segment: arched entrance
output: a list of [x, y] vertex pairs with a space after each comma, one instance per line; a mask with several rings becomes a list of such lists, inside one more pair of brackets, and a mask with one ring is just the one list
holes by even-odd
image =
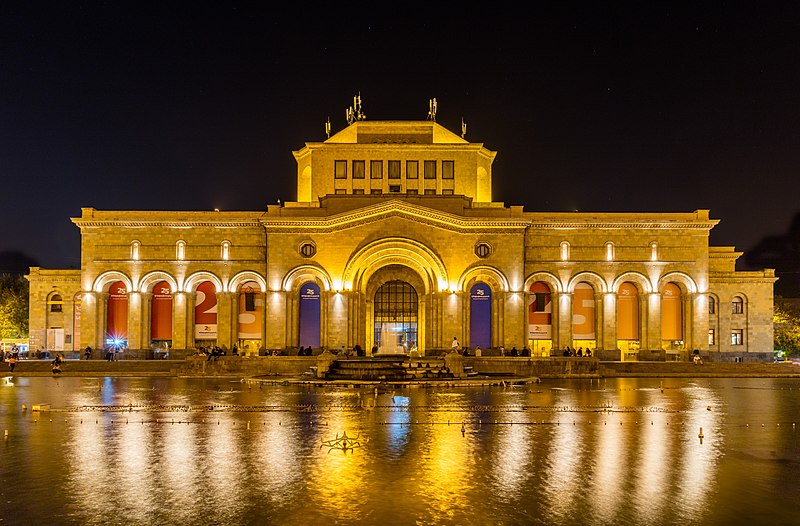
[[238, 328], [237, 326], [239, 352], [248, 354], [253, 352], [257, 352], [261, 344], [262, 336], [263, 318], [264, 304], [260, 286], [254, 281], [248, 281], [243, 283], [239, 291], [238, 312]]
[[417, 345], [418, 337], [418, 294], [412, 285], [405, 281], [399, 280], [391, 280], [382, 284], [375, 293], [373, 301], [374, 312], [373, 319], [373, 326], [374, 342], [380, 352], [389, 354], [406, 353]]
[[640, 346], [639, 293], [636, 285], [631, 282], [625, 282], [620, 285], [617, 300], [617, 346], [622, 353], [623, 358], [626, 354], [638, 353]]
[[196, 291], [194, 335], [196, 346], [216, 346], [217, 338], [217, 290], [215, 284], [210, 281], [203, 281], [198, 286]]
[[492, 291], [489, 285], [479, 281], [474, 284], [470, 289], [470, 344], [473, 348], [478, 347], [485, 349], [491, 348], [492, 334]]
[[678, 285], [672, 281], [663, 286], [661, 293], [662, 302], [661, 307], [662, 348], [667, 351], [684, 349], [683, 322], [684, 324], [682, 291]]
[[303, 347], [320, 348], [321, 321], [321, 298], [320, 287], [317, 283], [311, 282], [304, 282], [299, 290], [299, 346]]
[[593, 287], [590, 283], [582, 281], [576, 284], [573, 294], [572, 321], [573, 349], [578, 349], [582, 350], [589, 349], [594, 350], [596, 346], [596, 324], [595, 291]]
[[546, 283], [542, 281], [536, 281], [530, 287], [528, 301], [528, 346], [532, 351], [534, 356], [550, 356], [552, 349], [552, 292], [550, 286]]
[[107, 318], [105, 344], [106, 348], [112, 347], [118, 350], [127, 348], [128, 338], [128, 291], [125, 283], [121, 281], [116, 281], [110, 285], [107, 309]]
[[172, 345], [173, 302], [171, 285], [166, 281], [160, 281], [153, 286], [151, 309], [151, 332], [150, 337], [152, 349], [167, 352]]

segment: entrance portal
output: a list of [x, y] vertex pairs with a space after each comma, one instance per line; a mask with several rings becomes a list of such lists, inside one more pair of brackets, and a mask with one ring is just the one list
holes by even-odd
[[392, 280], [381, 285], [374, 295], [374, 340], [377, 346], [379, 354], [405, 354], [417, 346], [418, 298], [416, 291], [409, 283], [399, 280]]

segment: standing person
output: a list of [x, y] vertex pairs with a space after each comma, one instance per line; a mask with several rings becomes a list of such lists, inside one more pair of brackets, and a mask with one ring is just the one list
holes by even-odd
[[458, 352], [460, 347], [460, 345], [458, 341], [456, 336], [454, 336], [451, 346], [451, 350], [454, 352]]
[[87, 346], [85, 350], [85, 359], [88, 360], [90, 359], [92, 351], [92, 348], [89, 346]]
[[15, 367], [17, 360], [16, 356], [13, 353], [9, 358], [8, 360], [9, 364], [10, 372], [14, 372]]

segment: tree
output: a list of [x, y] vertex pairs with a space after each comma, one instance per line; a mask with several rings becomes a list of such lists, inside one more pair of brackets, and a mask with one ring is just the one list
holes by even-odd
[[776, 296], [774, 302], [774, 313], [773, 317], [774, 337], [774, 345], [775, 349], [782, 350], [787, 354], [794, 355], [800, 354], [800, 305], [797, 300], [792, 300]]
[[23, 276], [16, 274], [0, 274], [0, 338], [27, 338], [29, 333], [28, 319], [29, 313], [29, 284]]

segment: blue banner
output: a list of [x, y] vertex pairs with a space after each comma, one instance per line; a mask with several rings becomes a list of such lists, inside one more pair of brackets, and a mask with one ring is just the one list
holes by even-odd
[[478, 282], [470, 290], [470, 346], [474, 348], [479, 345], [482, 349], [490, 348], [491, 344], [492, 316], [492, 304], [491, 289], [486, 283]]
[[299, 316], [299, 346], [306, 347], [319, 348], [320, 344], [320, 286], [312, 282], [306, 282], [300, 289]]

